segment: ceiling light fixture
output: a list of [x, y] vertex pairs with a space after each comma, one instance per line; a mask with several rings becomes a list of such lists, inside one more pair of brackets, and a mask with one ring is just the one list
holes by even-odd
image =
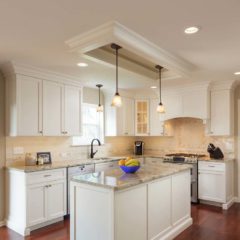
[[97, 84], [96, 87], [98, 87], [98, 95], [99, 99], [98, 103], [97, 112], [103, 112], [103, 105], [101, 103], [101, 90], [100, 90], [102, 86], [103, 88], [103, 85], [101, 84]]
[[118, 45], [113, 43], [112, 45], [111, 43], [111, 48], [115, 50], [116, 52], [116, 91], [112, 101], [112, 106], [117, 107], [121, 107], [122, 104], [122, 100], [120, 94], [119, 96], [118, 87], [118, 51], [121, 47]]
[[152, 89], [156, 89], [158, 87], [156, 86], [151, 86], [150, 88]]
[[236, 72], [233, 74], [237, 75], [240, 75], [240, 72]]
[[196, 26], [192, 26], [187, 28], [183, 31], [187, 34], [193, 34], [198, 32], [199, 31], [199, 27]]
[[156, 65], [155, 68], [158, 69], [159, 73], [159, 97], [160, 101], [157, 107], [157, 112], [160, 113], [165, 113], [165, 109], [163, 103], [162, 105], [161, 90], [161, 71], [163, 67], [159, 66], [161, 65]]
[[87, 63], [81, 62], [77, 64], [79, 67], [87, 67], [89, 65]]

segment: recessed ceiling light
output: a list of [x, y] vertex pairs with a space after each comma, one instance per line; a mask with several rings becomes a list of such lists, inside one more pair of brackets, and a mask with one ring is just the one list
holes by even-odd
[[87, 63], [81, 62], [77, 64], [79, 67], [87, 67], [89, 65]]
[[236, 72], [233, 74], [237, 75], [240, 75], [240, 72]]
[[156, 89], [158, 87], [154, 86], [149, 87], [152, 89]]
[[199, 31], [199, 27], [196, 26], [192, 26], [187, 28], [183, 31], [187, 34], [193, 34], [198, 32]]

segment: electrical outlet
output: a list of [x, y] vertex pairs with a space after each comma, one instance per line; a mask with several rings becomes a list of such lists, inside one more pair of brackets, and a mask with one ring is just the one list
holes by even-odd
[[24, 154], [24, 148], [22, 147], [14, 147], [13, 150], [13, 154], [15, 155]]

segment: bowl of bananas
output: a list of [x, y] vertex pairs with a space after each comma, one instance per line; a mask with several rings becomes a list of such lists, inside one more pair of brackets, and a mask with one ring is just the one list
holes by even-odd
[[139, 170], [140, 166], [140, 162], [136, 159], [135, 159], [128, 157], [127, 159], [123, 159], [119, 161], [119, 165], [122, 170], [126, 173], [134, 173]]

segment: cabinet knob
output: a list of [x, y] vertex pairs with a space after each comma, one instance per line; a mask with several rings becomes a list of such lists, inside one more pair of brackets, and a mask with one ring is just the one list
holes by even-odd
[[42, 132], [44, 131], [39, 131], [40, 134], [44, 133]]

